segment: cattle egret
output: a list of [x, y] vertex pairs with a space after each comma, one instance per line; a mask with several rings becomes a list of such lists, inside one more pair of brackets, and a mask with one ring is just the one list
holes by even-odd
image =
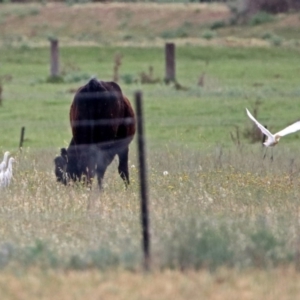
[[1, 185], [1, 187], [5, 187], [9, 186], [13, 175], [12, 169], [12, 165], [15, 161], [16, 160], [12, 157], [10, 157], [8, 163], [7, 169], [3, 172], [3, 175], [0, 183]]
[[[293, 124], [278, 132], [274, 134], [273, 134], [264, 126], [257, 121], [246, 108], [246, 111], [249, 117], [257, 126], [261, 131], [267, 138], [267, 140], [263, 142], [263, 145], [267, 147], [272, 147], [276, 145], [279, 141], [281, 137], [300, 130], [300, 121], [296, 122]], [[272, 150], [272, 154], [271, 158], [273, 161], [273, 147]], [[264, 156], [265, 158], [266, 153], [266, 151]]]
[[3, 187], [4, 183], [4, 171], [2, 171], [4, 170], [0, 171], [0, 188]]
[[7, 165], [8, 156], [10, 155], [10, 152], [6, 151], [4, 154], [4, 156], [3, 160], [0, 164], [0, 172], [4, 172], [5, 169]]
[[4, 156], [3, 160], [0, 164], [0, 187], [2, 187], [4, 183], [4, 175], [5, 169], [7, 165], [7, 163], [8, 157], [10, 153], [7, 150], [4, 154]]

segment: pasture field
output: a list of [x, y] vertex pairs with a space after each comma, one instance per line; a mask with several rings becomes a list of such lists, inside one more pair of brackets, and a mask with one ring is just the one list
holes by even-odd
[[[272, 164], [268, 159], [262, 160], [262, 149], [259, 143], [251, 144], [241, 133], [252, 125], [243, 109], [258, 107], [259, 119], [269, 125], [270, 130], [280, 129], [299, 118], [297, 101], [299, 93], [297, 78], [299, 50], [275, 48], [266, 49], [206, 48], [191, 46], [177, 49], [178, 81], [189, 90], [176, 90], [173, 85], [155, 84], [127, 83], [125, 74], [136, 77], [151, 64], [157, 77], [163, 78], [163, 48], [120, 48], [82, 47], [62, 48], [61, 53], [65, 82], [55, 84], [46, 82], [48, 70], [48, 49], [41, 48], [25, 49], [1, 49], [1, 60], [4, 95], [1, 110], [1, 150], [10, 150], [17, 158], [13, 183], [9, 189], [1, 192], [0, 222], [1, 228], [0, 262], [5, 274], [12, 274], [21, 290], [27, 274], [32, 274], [37, 293], [44, 293], [40, 289], [39, 272], [44, 272], [41, 278], [71, 272], [70, 279], [62, 279], [61, 286], [77, 280], [83, 282], [82, 276], [95, 276], [94, 270], [101, 270], [109, 285], [107, 270], [126, 270], [134, 273], [126, 278], [130, 281], [135, 272], [140, 272], [142, 254], [141, 247], [138, 174], [135, 141], [131, 146], [130, 160], [132, 184], [126, 192], [116, 172], [116, 161], [108, 169], [103, 193], [99, 195], [96, 186], [91, 192], [80, 186], [66, 187], [56, 184], [53, 173], [53, 159], [61, 146], [66, 146], [70, 138], [68, 111], [74, 91], [85, 79], [85, 73], [107, 79], [112, 77], [113, 58], [115, 53], [122, 53], [124, 57], [120, 72], [120, 84], [131, 100], [135, 90], [140, 89], [144, 92], [149, 176], [153, 270], [204, 270], [198, 273], [199, 281], [210, 275], [218, 281], [219, 268], [226, 268], [225, 283], [230, 285], [237, 271], [245, 275], [245, 284], [254, 293], [268, 293], [252, 276], [256, 273], [243, 273], [250, 269], [259, 269], [266, 278], [271, 270], [293, 277], [298, 276], [293, 270], [299, 267], [299, 182], [298, 133], [285, 137], [275, 150], [275, 159]], [[20, 126], [26, 126], [26, 136], [23, 153], [17, 151]], [[231, 140], [229, 132], [235, 133], [235, 125], [240, 127], [240, 146]], [[204, 87], [197, 86], [197, 76], [205, 70]], [[174, 271], [182, 285], [189, 284], [189, 279]], [[14, 292], [2, 284], [2, 290], [12, 299]], [[297, 286], [287, 286], [293, 295], [298, 294]], [[274, 279], [264, 279], [271, 285], [276, 285], [276, 274]], [[133, 294], [139, 291], [133, 278]], [[211, 300], [218, 296], [211, 292]], [[162, 272], [157, 278], [166, 276]], [[185, 293], [191, 293], [192, 286]]]
[[[257, 109], [258, 119], [274, 133], [299, 119], [299, 48], [296, 43], [279, 46], [247, 47], [243, 46], [182, 44], [176, 48], [177, 81], [182, 88], [164, 84], [164, 48], [160, 45], [87, 45], [61, 45], [60, 54], [63, 82], [53, 83], [47, 81], [49, 73], [49, 49], [45, 46], [23, 43], [16, 45], [7, 43], [8, 36], [1, 36], [6, 43], [0, 47], [0, 75], [3, 91], [3, 101], [0, 107], [0, 154], [8, 149], [17, 159], [12, 186], [0, 192], [0, 289], [1, 299], [48, 299], [56, 294], [62, 299], [96, 299], [101, 296], [107, 299], [198, 299], [202, 296], [206, 299], [295, 299], [299, 296], [300, 240], [299, 208], [300, 198], [299, 132], [283, 138], [274, 151], [274, 161], [262, 160], [263, 152], [260, 142], [252, 143], [247, 134], [252, 132], [253, 125], [246, 115], [245, 106], [252, 112]], [[141, 240], [138, 171], [135, 139], [130, 148], [130, 166], [131, 184], [127, 191], [117, 173], [117, 161], [113, 162], [106, 172], [103, 191], [100, 195], [95, 184], [91, 191], [79, 185], [65, 187], [56, 183], [53, 171], [53, 159], [62, 146], [67, 146], [71, 137], [68, 116], [70, 104], [77, 88], [92, 76], [105, 80], [112, 80], [115, 55], [122, 55], [119, 84], [134, 105], [133, 96], [136, 90], [143, 90], [147, 145], [150, 206], [152, 272], [144, 275], [141, 270]], [[0, 13], [0, 21], [6, 25], [15, 18], [9, 11], [19, 6], [7, 6]], [[158, 83], [146, 84], [140, 83], [140, 73], [149, 73], [149, 67], [153, 67], [153, 77]], [[18, 148], [21, 125], [26, 127], [24, 149], [20, 153]], [[23, 21], [29, 16], [40, 16], [41, 12], [29, 12], [20, 17]], [[197, 84], [202, 74], [202, 86]]]
[[[297, 102], [300, 92], [298, 81], [299, 68], [298, 63], [299, 49], [265, 48], [219, 48], [189, 46], [177, 48], [177, 81], [183, 86], [183, 90], [176, 90], [173, 84], [167, 85], [163, 84], [164, 74], [164, 48], [117, 47], [69, 47], [61, 49], [61, 66], [65, 82], [58, 84], [46, 83], [49, 72], [49, 48], [0, 49], [1, 61], [1, 74], [3, 78], [3, 106], [1, 107], [0, 134], [2, 138], [1, 147], [13, 147], [18, 145], [19, 134], [21, 126], [26, 126], [26, 146], [43, 148], [66, 146], [70, 138], [68, 114], [70, 104], [77, 88], [92, 76], [111, 81], [113, 75], [114, 57], [118, 54], [124, 55], [120, 69], [120, 83], [126, 95], [133, 101], [133, 95], [136, 90], [142, 90], [144, 94], [147, 132], [147, 136], [151, 141], [165, 144], [169, 142], [193, 145], [196, 149], [209, 147], [218, 144], [226, 146], [231, 145], [230, 132], [235, 130], [235, 126], [240, 126], [241, 134], [250, 123], [245, 116], [245, 106], [253, 111], [256, 101], [261, 103], [262, 111], [259, 115], [261, 122], [265, 122], [271, 130], [281, 129], [298, 118]], [[149, 66], [153, 67], [153, 77], [162, 83], [141, 85], [139, 80], [141, 72], [148, 73]], [[204, 87], [197, 85], [199, 78], [204, 72]], [[296, 134], [284, 138], [292, 142], [299, 138]], [[274, 117], [280, 114], [280, 118]]]

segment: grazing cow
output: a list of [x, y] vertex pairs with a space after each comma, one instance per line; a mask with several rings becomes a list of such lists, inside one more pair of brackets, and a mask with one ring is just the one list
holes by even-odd
[[114, 82], [105, 82], [91, 79], [88, 83], [80, 88], [76, 93], [70, 109], [70, 120], [73, 137], [67, 149], [61, 148], [61, 155], [55, 158], [55, 174], [58, 181], [66, 184], [70, 178], [75, 181], [85, 179], [89, 185], [96, 173], [98, 182], [100, 188], [107, 167], [112, 161], [117, 154], [119, 161], [118, 171], [126, 186], [129, 184], [128, 158], [129, 149], [129, 145], [133, 138], [135, 133], [135, 119], [134, 112], [128, 99], [123, 95], [120, 86]]

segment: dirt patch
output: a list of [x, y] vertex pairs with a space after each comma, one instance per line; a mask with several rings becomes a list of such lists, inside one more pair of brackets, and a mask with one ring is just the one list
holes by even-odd
[[294, 14], [286, 15], [282, 14], [284, 15], [279, 16], [279, 20], [276, 25], [278, 27], [284, 27], [299, 28], [300, 26], [300, 18], [299, 14]]

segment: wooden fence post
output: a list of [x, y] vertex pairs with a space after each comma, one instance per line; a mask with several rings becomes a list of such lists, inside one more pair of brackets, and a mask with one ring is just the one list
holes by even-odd
[[135, 93], [136, 119], [137, 117], [137, 138], [138, 146], [139, 168], [140, 183], [141, 205], [141, 216], [142, 232], [143, 240], [144, 266], [144, 270], [148, 271], [150, 267], [150, 243], [149, 222], [148, 201], [147, 170], [146, 163], [145, 142], [144, 131], [143, 118], [142, 97], [142, 93], [139, 91]]
[[165, 57], [166, 67], [165, 82], [168, 83], [171, 81], [175, 81], [176, 80], [175, 63], [175, 44], [173, 43], [166, 43], [165, 48]]
[[50, 39], [50, 57], [51, 61], [50, 72], [50, 77], [58, 77], [59, 75], [59, 53], [58, 40], [56, 39]]

